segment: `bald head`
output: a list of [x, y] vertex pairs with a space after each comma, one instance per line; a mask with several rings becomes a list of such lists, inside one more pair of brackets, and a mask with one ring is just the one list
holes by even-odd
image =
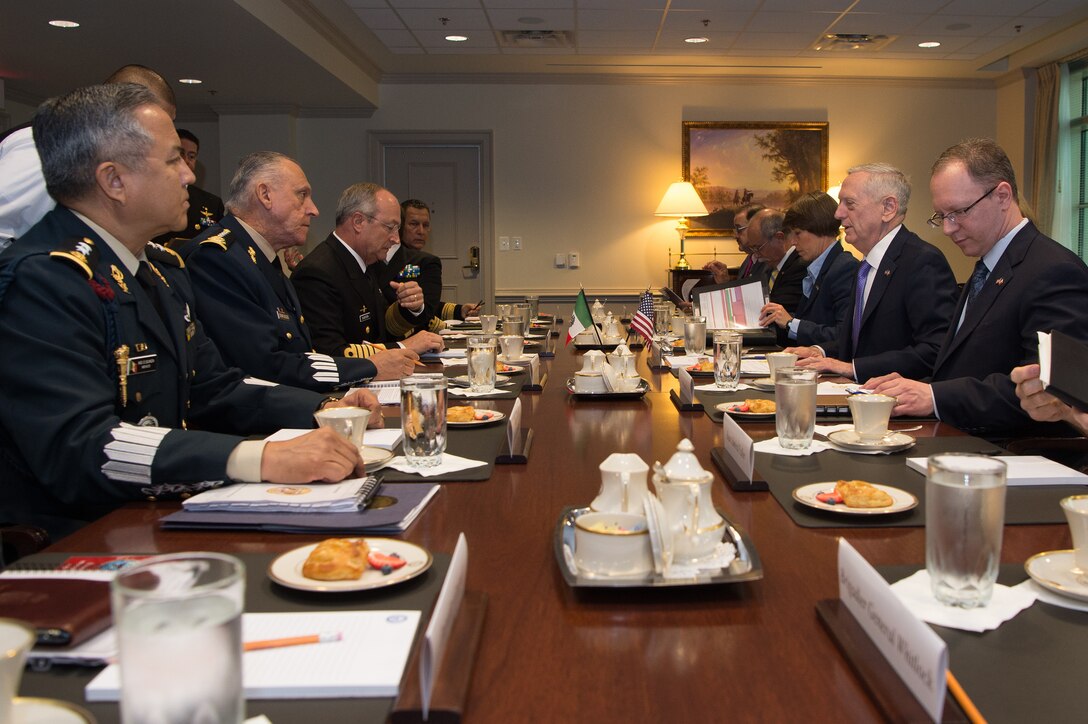
[[170, 84], [157, 72], [145, 66], [134, 64], [130, 64], [117, 69], [104, 80], [105, 84], [118, 83], [134, 83], [145, 87], [151, 91], [160, 105], [173, 120], [176, 116], [176, 97]]

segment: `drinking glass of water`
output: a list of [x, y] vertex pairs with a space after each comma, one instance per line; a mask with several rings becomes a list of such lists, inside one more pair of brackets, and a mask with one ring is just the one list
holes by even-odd
[[467, 340], [467, 371], [471, 392], [490, 392], [495, 389], [496, 379], [497, 339], [493, 336], [485, 335], [481, 336], [470, 336]]
[[434, 467], [441, 464], [443, 453], [446, 447], [447, 425], [446, 409], [447, 405], [447, 380], [443, 374], [416, 374], [402, 379], [400, 383], [401, 395], [401, 417], [403, 437], [403, 448], [407, 462], [415, 467]]
[[776, 430], [780, 446], [789, 449], [805, 449], [810, 448], [814, 431], [816, 406], [817, 371], [813, 369], [786, 367], [777, 369], [775, 377], [776, 415]]
[[742, 353], [742, 336], [738, 333], [725, 330], [714, 331], [713, 339], [714, 349], [714, 375], [715, 385], [719, 388], [730, 391], [736, 390], [739, 384]]
[[121, 675], [121, 716], [126, 724], [153, 722], [221, 722], [237, 724], [244, 720], [241, 624], [244, 593], [244, 564], [235, 557], [202, 551], [153, 557], [121, 571], [113, 580], [111, 590], [113, 613], [118, 634]]
[[694, 316], [687, 319], [684, 323], [684, 339], [685, 355], [694, 356], [698, 356], [704, 354], [706, 347], [706, 317]]
[[926, 568], [935, 598], [946, 605], [968, 608], [985, 606], [991, 599], [1000, 561], [1006, 494], [1006, 463], [989, 456], [946, 453], [927, 458], [926, 501]]

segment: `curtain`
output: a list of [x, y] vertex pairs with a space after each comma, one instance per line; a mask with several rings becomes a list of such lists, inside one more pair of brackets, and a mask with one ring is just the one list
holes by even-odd
[[1061, 134], [1059, 119], [1061, 112], [1062, 62], [1053, 62], [1037, 69], [1037, 90], [1034, 120], [1035, 133], [1031, 199], [1035, 214], [1035, 223], [1043, 232], [1051, 236], [1058, 174], [1059, 145]]

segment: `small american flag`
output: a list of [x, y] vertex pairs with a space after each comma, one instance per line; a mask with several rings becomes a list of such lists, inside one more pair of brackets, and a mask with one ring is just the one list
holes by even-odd
[[654, 313], [652, 295], [648, 289], [641, 295], [638, 308], [630, 324], [631, 328], [646, 340], [651, 340], [653, 337], [654, 323]]

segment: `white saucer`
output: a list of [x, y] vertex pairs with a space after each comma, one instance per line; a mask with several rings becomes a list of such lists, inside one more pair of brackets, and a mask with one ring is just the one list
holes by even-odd
[[771, 377], [761, 377], [749, 381], [748, 384], [756, 389], [763, 391], [775, 391], [775, 384]]
[[893, 452], [907, 449], [913, 446], [916, 442], [915, 438], [907, 434], [898, 432], [890, 432], [880, 439], [872, 441], [862, 440], [855, 430], [851, 429], [837, 430], [828, 434], [828, 440], [834, 444], [848, 450]]
[[1037, 554], [1028, 559], [1025, 565], [1026, 572], [1036, 583], [1055, 593], [1083, 601], [1088, 601], [1088, 576], [1076, 573], [1074, 569], [1074, 550], [1057, 550]]
[[373, 446], [364, 445], [360, 450], [364, 463], [366, 471], [370, 473], [377, 471], [386, 466], [396, 456], [393, 452], [387, 449]]
[[15, 697], [13, 701], [12, 720], [13, 724], [83, 724], [96, 721], [86, 710], [68, 702], [53, 699], [32, 697]]

